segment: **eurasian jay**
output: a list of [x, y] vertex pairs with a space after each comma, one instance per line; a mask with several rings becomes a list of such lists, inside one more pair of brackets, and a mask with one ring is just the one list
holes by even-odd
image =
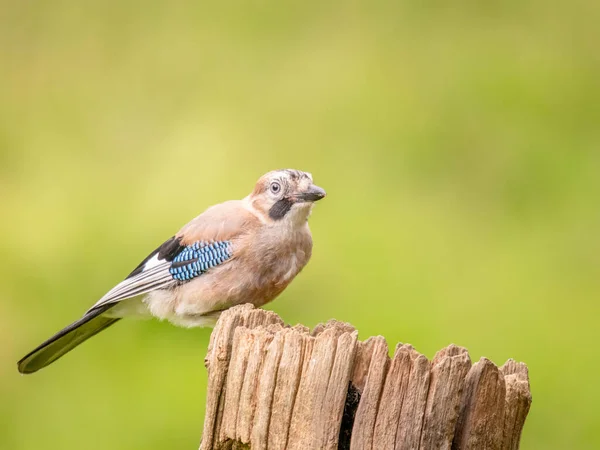
[[258, 307], [272, 300], [280, 294], [309, 261], [312, 250], [312, 239], [307, 221], [314, 203], [325, 196], [325, 190], [313, 184], [311, 173], [288, 169], [269, 172], [260, 178], [251, 194], [241, 200], [228, 201], [211, 207], [195, 218], [143, 260], [127, 277], [108, 292], [79, 319], [43, 343], [18, 362], [18, 370], [22, 373], [32, 373], [50, 364], [89, 338], [125, 317], [153, 316], [183, 327], [213, 326], [222, 311], [241, 303], [251, 303]]

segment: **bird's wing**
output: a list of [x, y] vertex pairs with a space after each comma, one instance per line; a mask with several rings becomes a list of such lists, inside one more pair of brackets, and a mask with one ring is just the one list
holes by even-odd
[[181, 244], [181, 237], [174, 236], [166, 241], [143, 260], [125, 279], [110, 290], [97, 302], [88, 310], [88, 313], [98, 308], [159, 289], [167, 288], [177, 283], [169, 271], [173, 259], [186, 247]]
[[252, 227], [257, 225], [258, 219], [245, 208], [240, 201], [232, 201], [211, 207], [182, 228], [179, 233], [166, 241], [139, 264], [127, 278], [113, 288], [88, 310], [89, 313], [99, 308], [130, 298], [145, 294], [154, 290], [170, 288], [199, 276], [216, 266], [224, 263], [235, 255], [232, 242], [239, 235], [245, 233]]

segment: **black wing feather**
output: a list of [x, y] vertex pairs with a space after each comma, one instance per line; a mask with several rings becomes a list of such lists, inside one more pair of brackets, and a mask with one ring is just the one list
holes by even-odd
[[158, 258], [167, 261], [171, 261], [186, 247], [181, 245], [181, 237], [173, 236], [156, 249], [145, 258], [126, 278], [130, 278], [141, 273], [143, 271], [144, 267], [148, 261], [158, 254]]
[[50, 364], [86, 340], [118, 321], [118, 318], [111, 318], [103, 317], [102, 314], [115, 305], [113, 304], [108, 304], [86, 314], [80, 319], [66, 327], [44, 342], [21, 359], [18, 363], [18, 371], [25, 374], [32, 373]]

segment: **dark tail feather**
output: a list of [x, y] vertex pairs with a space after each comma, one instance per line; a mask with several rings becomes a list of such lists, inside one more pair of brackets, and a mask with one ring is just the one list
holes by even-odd
[[93, 310], [77, 321], [68, 326], [43, 343], [24, 357], [18, 363], [18, 369], [20, 373], [26, 374], [33, 373], [50, 364], [86, 340], [118, 321], [118, 318], [109, 318], [101, 316], [105, 311], [115, 305], [107, 305], [106, 307]]

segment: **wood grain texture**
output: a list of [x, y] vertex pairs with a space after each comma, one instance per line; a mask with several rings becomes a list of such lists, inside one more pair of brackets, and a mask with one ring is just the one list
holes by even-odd
[[358, 341], [357, 345], [355, 361], [351, 378], [352, 385], [357, 389], [359, 393], [362, 393], [364, 389], [369, 368], [373, 352], [373, 347], [377, 341], [377, 339], [373, 337], [369, 337], [365, 342]]
[[264, 413], [270, 417], [270, 421], [268, 441], [268, 448], [276, 450], [285, 450], [287, 443], [290, 423], [302, 372], [303, 362], [306, 355], [309, 351], [307, 347], [308, 339], [307, 335], [291, 331], [284, 335], [284, 344], [276, 381], [273, 401], [271, 406], [271, 410]]
[[430, 383], [426, 405], [420, 444], [420, 448], [447, 450], [451, 449], [455, 426], [458, 419], [459, 407], [465, 378], [471, 364], [467, 350], [452, 344], [439, 351], [434, 357], [430, 374]]
[[380, 336], [358, 341], [357, 332], [351, 325], [333, 320], [317, 326], [311, 331], [303, 325], [287, 327], [276, 314], [244, 304], [223, 312], [212, 334], [205, 363], [209, 372], [205, 423], [200, 450], [309, 450], [464, 449], [517, 450], [523, 427], [531, 403], [527, 365], [510, 360], [500, 369], [485, 357], [472, 366], [467, 350], [453, 344], [439, 351], [431, 362], [409, 344], [398, 344], [391, 360], [386, 340]]
[[373, 436], [373, 448], [384, 450], [394, 450], [397, 430], [401, 411], [407, 391], [412, 366], [412, 362], [410, 354], [410, 349], [403, 345], [399, 344], [396, 348], [395, 355], [390, 364], [383, 387], [380, 403], [377, 413]]
[[427, 358], [410, 347], [411, 366], [411, 370], [406, 391], [406, 396], [403, 403], [397, 428], [395, 444], [395, 450], [419, 449], [420, 445], [421, 433], [429, 389], [431, 365]]
[[390, 361], [387, 344], [383, 337], [378, 336], [373, 338], [372, 353], [364, 388], [356, 413], [351, 442], [351, 450], [369, 449], [373, 448], [374, 431], [382, 392]]
[[335, 356], [336, 342], [336, 334], [334, 329], [326, 329], [315, 338], [310, 359], [301, 379], [297, 394], [297, 400], [294, 405], [287, 446], [286, 448], [292, 450], [299, 450], [311, 448], [318, 448], [317, 444], [320, 440], [322, 431], [321, 412], [324, 405], [324, 399]]
[[256, 395], [256, 407], [255, 418], [252, 428], [252, 435], [251, 439], [256, 450], [266, 450], [268, 445], [269, 425], [271, 414], [271, 409], [274, 402], [274, 398], [276, 382], [284, 346], [285, 333], [275, 333], [265, 352], [263, 366]]
[[356, 346], [358, 333], [355, 331], [345, 331], [338, 337], [335, 358], [328, 382], [327, 389], [321, 413], [321, 418], [323, 429], [323, 433], [319, 448], [330, 450], [334, 450], [338, 448], [338, 444], [340, 432], [340, 426], [345, 407], [349, 384], [356, 352]]
[[482, 449], [499, 450], [502, 446], [504, 418], [504, 404], [506, 392], [504, 378], [499, 369], [487, 358], [482, 358], [472, 366], [466, 378], [465, 385], [461, 401], [460, 412], [452, 448], [456, 450], [469, 450]]
[[506, 396], [504, 406], [504, 417], [502, 450], [517, 450], [519, 447], [520, 438], [525, 421], [529, 411], [532, 400], [529, 381], [528, 369], [525, 364], [509, 359], [500, 369], [504, 377], [506, 386]]

